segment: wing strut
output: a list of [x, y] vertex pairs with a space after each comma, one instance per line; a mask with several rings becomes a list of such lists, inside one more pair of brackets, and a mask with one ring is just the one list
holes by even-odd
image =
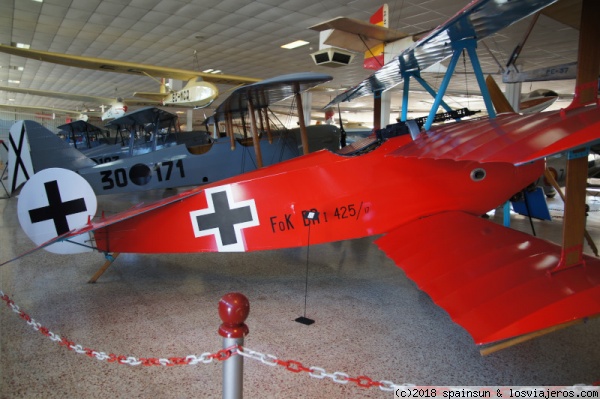
[[230, 147], [232, 151], [235, 149], [235, 139], [233, 130], [233, 126], [232, 117], [231, 113], [227, 113], [225, 116], [227, 135], [229, 136], [230, 142]]
[[160, 129], [160, 125], [159, 121], [160, 117], [158, 113], [155, 115], [154, 128], [154, 133], [152, 139], [152, 151], [156, 151], [157, 145], [158, 136]]
[[265, 107], [263, 111], [264, 111], [264, 117], [266, 128], [269, 143], [272, 144], [273, 142], [273, 137], [270, 124], [268, 112], [268, 108]]
[[[437, 94], [433, 88], [421, 77], [419, 71], [408, 71], [402, 73], [404, 81], [403, 82], [403, 97], [402, 110], [401, 121], [406, 122], [408, 118], [407, 114], [408, 112], [408, 107], [410, 79], [413, 76], [421, 85], [431, 96], [435, 98]], [[441, 100], [440, 104], [447, 112], [451, 112], [452, 108], [448, 106], [445, 101]]]
[[382, 110], [381, 106], [382, 100], [382, 95], [383, 91], [382, 90], [378, 90], [373, 92], [374, 98], [374, 109], [373, 113], [374, 117], [373, 126], [373, 131], [378, 131], [381, 127], [381, 120]]
[[253, 143], [255, 151], [257, 166], [258, 169], [263, 167], [262, 155], [260, 145], [260, 140], [258, 136], [258, 130], [256, 120], [255, 110], [252, 99], [249, 96], [248, 101], [248, 112], [250, 116], [251, 127]]
[[466, 50], [469, 55], [474, 72], [490, 118], [495, 118], [496, 115], [492, 103], [491, 98], [486, 85], [476, 51], [477, 41], [471, 38], [462, 40], [453, 44], [453, 52], [452, 57], [433, 104], [424, 127], [426, 131], [430, 129], [435, 117], [437, 110], [441, 104], [443, 96], [444, 96], [454, 70], [463, 50]]
[[[589, 147], [570, 151], [568, 155], [566, 185], [566, 195], [561, 258], [559, 263], [552, 273], [554, 273], [574, 267], [585, 265], [583, 258], [583, 241], [585, 233], [585, 224], [586, 216], [585, 209], [587, 176]], [[598, 101], [597, 72], [600, 67], [600, 49], [596, 42], [600, 34], [600, 26], [597, 22], [600, 18], [600, 2], [593, 0], [583, 0], [579, 38], [579, 52], [578, 69], [576, 83], [575, 96], [569, 108], [580, 107]]]
[[[566, 201], [565, 196], [561, 188], [556, 181], [553, 174], [546, 168], [544, 172], [544, 176], [556, 191], [564, 202]], [[585, 228], [584, 233], [585, 239], [595, 255], [599, 256], [598, 249], [593, 241], [591, 236]]]

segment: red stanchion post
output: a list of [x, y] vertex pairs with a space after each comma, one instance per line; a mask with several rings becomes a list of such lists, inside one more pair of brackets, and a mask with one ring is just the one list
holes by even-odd
[[[236, 346], [242, 346], [244, 342], [244, 338], [249, 332], [248, 326], [244, 323], [249, 313], [250, 308], [248, 299], [242, 293], [228, 293], [221, 298], [218, 307], [219, 315], [223, 323], [219, 326], [219, 333], [223, 338], [223, 349], [230, 348]], [[232, 356], [223, 361], [223, 399], [241, 399], [243, 395], [243, 356]]]

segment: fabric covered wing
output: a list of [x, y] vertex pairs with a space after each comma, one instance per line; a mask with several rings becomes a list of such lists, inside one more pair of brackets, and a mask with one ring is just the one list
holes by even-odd
[[481, 40], [555, 2], [557, 0], [531, 0], [511, 1], [477, 0], [470, 3], [449, 20], [435, 29], [428, 35], [411, 46], [358, 85], [335, 97], [324, 109], [331, 107], [341, 102], [351, 100], [380, 91], [389, 90], [403, 81], [403, 75], [398, 72], [421, 71], [451, 56], [454, 48], [454, 44], [466, 39], [472, 39]]
[[248, 113], [249, 106], [249, 102], [252, 102], [252, 106], [256, 109], [263, 109], [270, 105], [283, 100], [297, 93], [300, 93], [326, 82], [332, 80], [332, 76], [319, 73], [303, 72], [305, 73], [294, 73], [275, 77], [237, 88], [218, 106], [212, 118], [223, 121], [229, 115], [235, 118]]
[[480, 162], [506, 162], [517, 165], [522, 164], [563, 152], [570, 149], [592, 144], [600, 141], [600, 106], [594, 105], [573, 109], [538, 113], [525, 116], [517, 114], [503, 114], [494, 119], [485, 118], [446, 125], [432, 129], [428, 134], [422, 133], [412, 142], [393, 151], [393, 156], [422, 158], [464, 160], [472, 160]]
[[428, 293], [435, 303], [447, 311], [453, 320], [469, 332], [477, 344], [486, 344], [518, 336], [574, 320], [600, 314], [600, 260], [584, 255], [586, 265], [555, 273], [550, 273], [560, 259], [561, 248], [554, 244], [518, 231], [513, 230], [481, 218], [460, 212], [448, 212], [417, 220], [400, 227], [375, 241], [378, 246], [424, 291]]
[[21, 48], [0, 44], [0, 52], [41, 61], [81, 68], [88, 69], [140, 75], [148, 75], [159, 78], [171, 78], [185, 81], [199, 77], [208, 82], [219, 84], [225, 84], [234, 85], [254, 83], [260, 81], [259, 79], [248, 77], [232, 75], [203, 73], [198, 71], [152, 65], [90, 57]]

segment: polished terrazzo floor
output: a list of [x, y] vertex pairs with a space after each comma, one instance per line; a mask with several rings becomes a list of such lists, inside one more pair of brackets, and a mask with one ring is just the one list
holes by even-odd
[[[556, 385], [589, 384], [600, 380], [600, 318], [553, 333], [482, 358], [468, 333], [455, 323], [372, 243], [373, 237], [310, 247], [307, 307], [305, 315], [317, 321], [308, 327], [293, 320], [304, 314], [307, 248], [244, 254], [121, 255], [95, 285], [85, 283], [104, 262], [100, 254], [60, 256], [39, 251], [0, 268], [0, 289], [40, 324], [75, 343], [102, 352], [142, 358], [183, 357], [221, 349], [217, 303], [225, 293], [238, 291], [250, 298], [248, 348], [286, 360], [295, 360], [306, 366], [323, 367], [328, 373], [339, 372], [402, 384], [449, 386], [466, 385]], [[0, 301], [0, 398], [66, 398], [127, 397], [194, 398], [221, 397], [222, 363], [216, 362], [191, 366], [157, 367], [121, 365], [91, 358], [66, 349], [35, 331]], [[249, 398], [277, 398], [290, 397], [323, 398], [359, 397], [392, 398], [393, 393], [309, 377], [308, 373], [293, 373], [279, 366], [271, 367], [249, 358], [244, 363], [244, 395]], [[0, 200], [0, 263], [31, 249], [33, 245], [20, 230], [15, 213], [17, 198]], [[538, 235], [557, 241], [560, 236], [562, 202], [555, 200], [550, 202], [554, 222], [535, 222]], [[99, 208], [118, 210], [140, 200], [150, 200], [164, 193], [148, 193], [131, 198], [101, 197]], [[589, 232], [600, 243], [600, 200], [590, 196]], [[513, 215], [513, 227], [529, 231], [529, 222]], [[494, 214], [493, 219], [501, 222], [502, 214]]]

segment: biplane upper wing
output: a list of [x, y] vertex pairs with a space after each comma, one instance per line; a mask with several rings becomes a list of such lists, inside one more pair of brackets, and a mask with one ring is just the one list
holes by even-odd
[[472, 39], [481, 40], [553, 3], [558, 0], [495, 1], [491, 0], [473, 1], [449, 20], [415, 43], [358, 85], [335, 97], [325, 108], [330, 107], [340, 102], [347, 101], [377, 92], [387, 90], [403, 82], [403, 75], [398, 72], [409, 71], [421, 71], [451, 56], [453, 52], [453, 43], [466, 39]]
[[77, 120], [56, 127], [60, 130], [77, 133], [94, 132], [101, 133], [105, 130], [99, 127], [82, 120]]
[[18, 56], [52, 63], [80, 68], [113, 72], [132, 74], [137, 75], [149, 75], [158, 78], [170, 78], [187, 81], [191, 79], [199, 77], [208, 82], [219, 84], [235, 85], [253, 83], [260, 81], [260, 79], [235, 75], [203, 73], [198, 71], [128, 62], [83, 56], [64, 54], [45, 51], [19, 48], [0, 44], [0, 52]]
[[124, 126], [143, 126], [147, 124], [153, 124], [158, 126], [160, 128], [172, 126], [174, 120], [177, 119], [177, 115], [162, 109], [154, 107], [145, 107], [127, 113], [120, 117], [113, 120], [105, 124], [106, 128]]
[[255, 109], [261, 109], [294, 95], [305, 91], [332, 80], [332, 76], [324, 74], [304, 72], [305, 73], [296, 73], [279, 76], [237, 88], [218, 106], [213, 116], [219, 120], [223, 120], [226, 114], [237, 117], [248, 112], [248, 104], [250, 101]]

